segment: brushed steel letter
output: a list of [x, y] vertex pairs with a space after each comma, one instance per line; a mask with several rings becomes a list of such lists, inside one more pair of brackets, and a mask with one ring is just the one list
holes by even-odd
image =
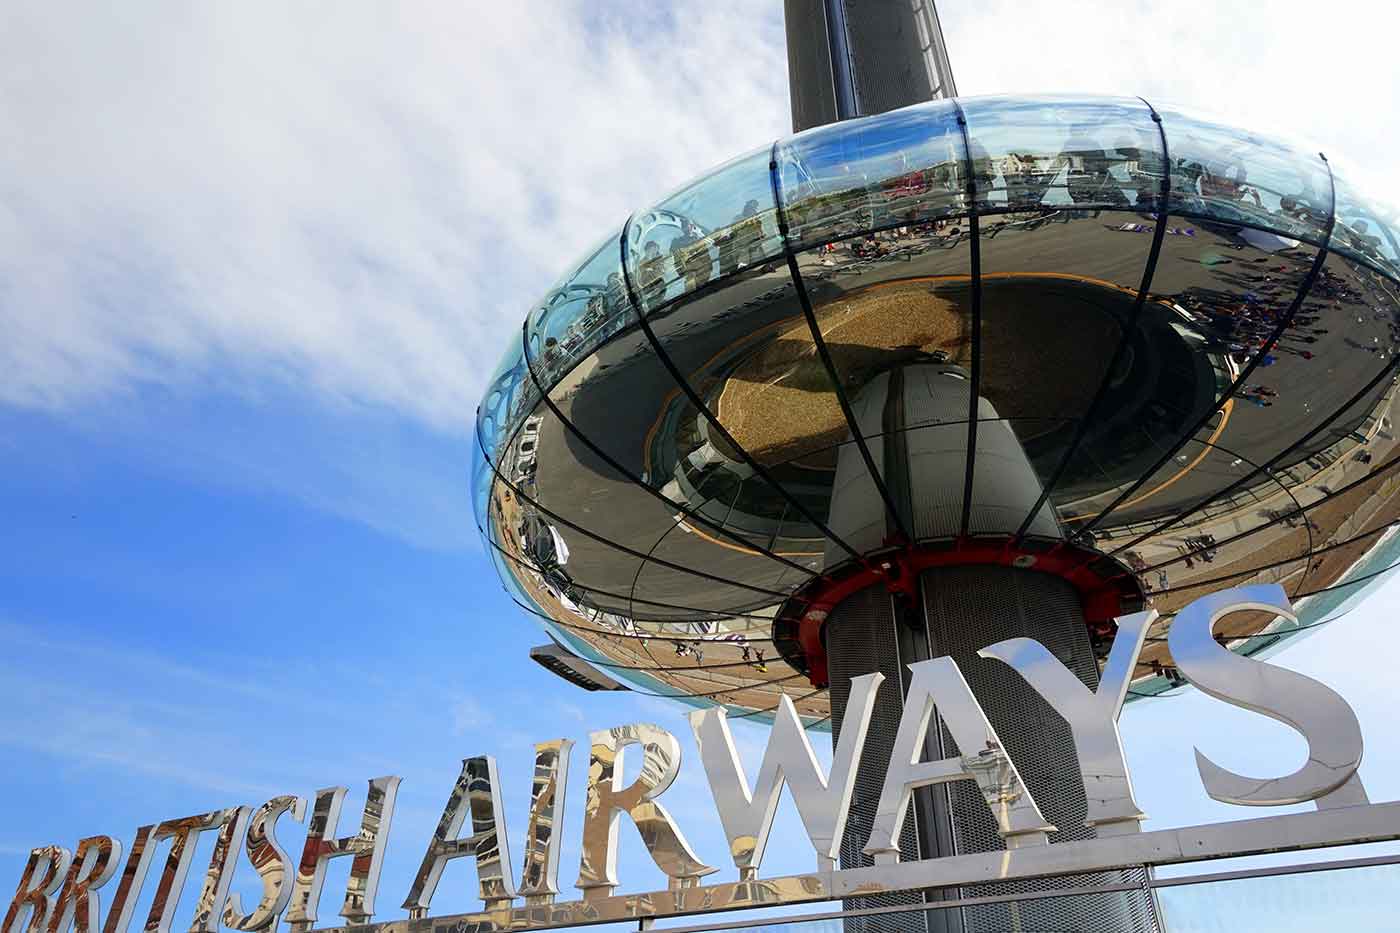
[[[488, 911], [509, 906], [516, 893], [511, 872], [507, 830], [496, 762], [492, 755], [463, 759], [462, 768], [408, 894], [402, 906], [410, 911], [410, 918], [425, 918], [446, 864], [453, 859], [474, 855], [476, 859], [479, 895]], [[469, 810], [472, 823], [472, 836], [458, 838]]]
[[65, 847], [47, 846], [31, 850], [14, 897], [0, 926], [0, 933], [21, 933], [22, 922], [27, 910], [29, 915], [28, 933], [39, 933], [43, 931], [50, 907], [50, 898], [62, 883], [71, 860], [71, 853]]
[[107, 836], [94, 836], [80, 840], [65, 880], [57, 896], [48, 924], [48, 933], [68, 933], [70, 926], [74, 933], [97, 933], [99, 928], [100, 900], [97, 891], [115, 874], [121, 855], [121, 845], [119, 841]]
[[340, 915], [357, 926], [371, 922], [392, 814], [401, 777], [387, 776], [370, 780], [359, 833], [348, 837], [328, 839], [336, 830], [347, 787], [340, 786], [322, 789], [316, 795], [305, 844], [296, 875], [290, 908], [285, 918], [295, 933], [311, 929], [315, 924], [327, 863], [331, 858], [353, 856], [347, 889]]
[[719, 816], [741, 881], [757, 877], [784, 782], [788, 787], [816, 853], [818, 871], [833, 871], [846, 824], [856, 773], [882, 675], [877, 673], [852, 678], [851, 695], [829, 778], [824, 776], [790, 697], [782, 694], [753, 793], [728, 728], [726, 711], [720, 706], [693, 712], [689, 717]]
[[980, 656], [999, 659], [1017, 671], [1071, 727], [1087, 801], [1085, 824], [1096, 828], [1100, 836], [1137, 832], [1146, 816], [1136, 803], [1118, 729], [1118, 718], [1148, 628], [1158, 615], [1155, 609], [1118, 618], [1118, 631], [1096, 692], [1092, 692], [1040, 643], [1028, 638], [1012, 638], [978, 651]]
[[[588, 901], [608, 896], [618, 883], [616, 869], [619, 814], [626, 811], [634, 822], [653, 861], [670, 879], [671, 888], [689, 887], [716, 870], [700, 861], [666, 809], [653, 799], [669, 787], [678, 773], [681, 751], [675, 735], [655, 725], [639, 723], [591, 733], [590, 770], [585, 809], [580, 872], [577, 884]], [[624, 752], [629, 745], [644, 746], [642, 767], [638, 779], [626, 788], [622, 788]]]
[[1255, 584], [1226, 590], [1197, 599], [1176, 614], [1168, 635], [1168, 647], [1181, 674], [1201, 691], [1224, 702], [1268, 716], [1298, 731], [1308, 744], [1308, 760], [1295, 772], [1275, 779], [1240, 776], [1217, 765], [1196, 749], [1197, 767], [1208, 795], [1217, 800], [1247, 806], [1276, 806], [1314, 801], [1319, 809], [1368, 803], [1358, 772], [1364, 742], [1356, 715], [1347, 702], [1330, 688], [1302, 674], [1234, 654], [1214, 640], [1213, 627], [1220, 618], [1235, 611], [1260, 610], [1296, 620], [1284, 589], [1276, 584]]
[[238, 892], [230, 892], [224, 902], [223, 924], [233, 929], [251, 933], [276, 930], [279, 916], [290, 900], [292, 887], [289, 877], [291, 860], [275, 836], [276, 822], [285, 811], [298, 823], [304, 820], [306, 800], [298, 796], [283, 795], [272, 798], [254, 812], [247, 828], [246, 847], [248, 859], [261, 879], [263, 892], [261, 899], [251, 913], [245, 914]]
[[[907, 665], [913, 674], [869, 840], [863, 851], [874, 857], [877, 864], [896, 862], [900, 851], [897, 841], [914, 788], [963, 779], [976, 781], [998, 824], [998, 829], [1008, 848], [1049, 843], [1046, 834], [1056, 828], [1047, 823], [955, 662], [946, 656]], [[937, 761], [920, 761], [935, 705], [962, 755]]]

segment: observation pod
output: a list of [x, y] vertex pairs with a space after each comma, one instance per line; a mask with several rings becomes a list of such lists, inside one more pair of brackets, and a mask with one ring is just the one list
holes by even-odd
[[479, 406], [473, 497], [480, 530], [507, 590], [558, 642], [619, 680], [697, 704], [725, 704], [733, 715], [768, 716], [786, 692], [809, 724], [839, 723], [852, 676], [878, 669], [893, 677], [922, 652], [952, 655], [1010, 748], [1068, 730], [978, 649], [1012, 635], [1034, 636], [1091, 686], [1114, 638], [1116, 617], [1150, 606], [1162, 614], [1148, 635], [1129, 698], [1156, 695], [1180, 685], [1164, 637], [1174, 610], [1216, 588], [1279, 581], [1299, 609], [1297, 622], [1260, 613], [1229, 616], [1217, 629], [1233, 651], [1256, 656], [1332, 619], [1397, 559], [1388, 533], [1400, 516], [1400, 453], [1389, 421], [1400, 332], [1400, 237], [1395, 218], [1319, 153], [1136, 98], [985, 97], [943, 100], [811, 129], [734, 160], [629, 218], [531, 308]]

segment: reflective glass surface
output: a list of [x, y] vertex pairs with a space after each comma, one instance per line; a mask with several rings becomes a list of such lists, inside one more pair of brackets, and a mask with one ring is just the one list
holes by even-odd
[[606, 342], [635, 320], [623, 280], [619, 233], [610, 235], [586, 254], [585, 258], [544, 297], [528, 318], [526, 332], [527, 355], [531, 369], [542, 386], [551, 386], [575, 364], [598, 346]]
[[1393, 865], [1198, 883], [1158, 889], [1157, 893], [1164, 929], [1177, 933], [1288, 933], [1323, 930], [1379, 931], [1395, 928], [1394, 899], [1400, 880], [1400, 868]]
[[969, 98], [964, 104], [980, 212], [1033, 211], [1045, 208], [1156, 210], [1164, 167], [1160, 134], [1145, 103], [1135, 98]]
[[1160, 107], [1159, 111], [1168, 140], [1171, 165], [1171, 203], [1173, 211], [1213, 217], [1227, 223], [1254, 225], [1264, 230], [1295, 234], [1320, 243], [1325, 240], [1329, 214], [1330, 188], [1326, 166], [1319, 155], [1270, 136], [1243, 130], [1180, 109]]
[[[785, 689], [814, 724], [830, 713], [826, 696], [776, 655], [772, 619], [801, 604], [814, 579], [868, 567], [870, 555], [896, 549], [915, 555], [978, 542], [1112, 556], [1104, 572], [1141, 589], [1166, 614], [1216, 586], [1275, 580], [1299, 598], [1333, 588], [1382, 541], [1375, 532], [1400, 515], [1400, 447], [1391, 424], [1400, 323], [1396, 213], [1335, 170], [1336, 226], [1326, 255], [1332, 180], [1318, 153], [1178, 110], [1127, 98], [991, 98], [938, 102], [810, 130], [732, 161], [635, 215], [574, 265], [528, 311], [481, 398], [470, 482], [474, 505], [508, 589], [562, 640], [649, 689], [766, 713]], [[1232, 649], [1248, 654], [1282, 642], [1272, 620], [1239, 616], [1225, 634]], [[1167, 685], [1171, 659], [1162, 642], [1150, 641], [1139, 692]]]
[[1380, 271], [1393, 277], [1400, 276], [1400, 209], [1390, 202], [1377, 197], [1375, 193], [1359, 190], [1344, 173], [1339, 170], [1336, 182], [1336, 222], [1333, 238], [1334, 248], [1365, 263], [1378, 267]]
[[769, 168], [770, 148], [733, 160], [631, 218], [627, 230], [628, 270], [642, 310], [648, 314], [683, 294], [697, 290], [732, 273], [778, 254], [781, 250]]
[[[970, 532], [1012, 534], [1059, 535], [1051, 503], [1065, 507], [1083, 487], [1105, 488], [1103, 462], [1108, 453], [1164, 400], [1170, 406], [1192, 396], [1192, 386], [1183, 379], [1164, 378], [1163, 360], [1192, 354], [1170, 325], [1171, 311], [1158, 302], [1138, 303], [1138, 293], [1151, 251], [1153, 219], [1078, 208], [995, 213], [980, 223], [981, 297], [980, 420], [1007, 420], [1015, 435], [1007, 439], [998, 427], [979, 428], [978, 453], [988, 467], [975, 470]], [[1050, 495], [1032, 517], [1043, 490]]]
[[940, 100], [855, 121], [816, 128], [779, 143], [777, 153], [784, 212], [793, 247], [822, 244], [892, 226], [922, 223], [960, 213], [965, 209], [966, 156], [953, 102]]
[[[478, 406], [476, 422], [477, 443], [473, 444], [473, 475], [479, 491], [481, 482], [491, 473], [486, 454], [494, 461], [497, 449], [514, 433], [525, 414], [525, 401], [527, 397], [524, 384], [530, 379], [525, 365], [523, 345], [517, 340], [511, 342], [496, 369], [488, 381], [486, 392]], [[485, 499], [479, 495], [474, 501], [478, 525], [485, 527]]]
[[[792, 431], [804, 434], [811, 451], [805, 461], [811, 470], [825, 469], [832, 477], [832, 526], [860, 548], [875, 549], [896, 532], [925, 538], [916, 531], [928, 509], [952, 508], [960, 516], [965, 459], [963, 449], [969, 406], [966, 376], [971, 354], [970, 239], [965, 221], [950, 219], [889, 228], [867, 237], [855, 237], [804, 251], [797, 257], [818, 328], [882, 486], [874, 485], [869, 466], [855, 443], [840, 443], [852, 435], [836, 398], [803, 393], [791, 399]], [[936, 480], [938, 492], [922, 486], [916, 498], [909, 474], [913, 471]], [[937, 432], [912, 432], [930, 422], [955, 423]], [[798, 335], [810, 343], [810, 328], [802, 327]], [[897, 512], [897, 521], [890, 518], [886, 497]], [[805, 354], [815, 362], [815, 352], [808, 346]]]

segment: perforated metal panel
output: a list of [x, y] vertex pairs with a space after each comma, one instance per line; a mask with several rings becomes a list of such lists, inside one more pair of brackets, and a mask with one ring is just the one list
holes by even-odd
[[[839, 741], [840, 729], [849, 698], [851, 677], [878, 671], [887, 677], [880, 689], [861, 760], [841, 852], [842, 868], [869, 866], [874, 862], [860, 851], [868, 839], [903, 708], [901, 662], [895, 616], [890, 597], [881, 586], [864, 590], [843, 601], [830, 615], [826, 626], [834, 743]], [[926, 933], [923, 915], [896, 915], [884, 917], [849, 918], [844, 921], [846, 933]], [[899, 893], [846, 900], [847, 909], [900, 905], [917, 906], [923, 902], [918, 893]], [[908, 854], [918, 853], [917, 814], [906, 822], [900, 837], [901, 851]]]
[[[1089, 687], [1097, 687], [1098, 674], [1076, 593], [1067, 583], [1051, 575], [1005, 567], [951, 567], [925, 571], [920, 578], [923, 631], [902, 630], [892, 598], [881, 586], [856, 593], [831, 612], [826, 631], [835, 742], [848, 701], [851, 677], [876, 671], [886, 674], [867, 737], [842, 850], [843, 868], [872, 864], [860, 850], [867, 840], [903, 708], [904, 664], [925, 656], [949, 655], [957, 662], [1047, 819], [1058, 827], [1051, 842], [1094, 838], [1093, 830], [1083, 825], [1086, 803], [1069, 725], [1034, 691], [1004, 663], [977, 657], [977, 650], [1009, 637], [1025, 636], [1039, 640]], [[1157, 928], [1147, 894], [1127, 893], [1072, 897], [914, 914], [846, 919], [846, 933], [988, 933], [1014, 930], [1028, 933], [1150, 933]], [[901, 833], [900, 846], [906, 857], [992, 851], [1005, 848], [990, 812], [972, 782], [954, 782], [944, 788], [922, 790]], [[1126, 871], [1060, 879], [1043, 879], [962, 889], [956, 896], [972, 897], [1011, 892], [1048, 892], [1080, 886], [1141, 881], [1139, 872]], [[922, 894], [909, 893], [856, 899], [846, 903], [849, 908], [922, 903]], [[941, 754], [956, 754], [956, 744], [940, 724]], [[936, 808], [946, 826], [928, 825]], [[946, 793], [947, 807], [937, 807], [935, 794]]]
[[860, 115], [875, 114], [957, 93], [933, 0], [784, 0], [794, 132]]
[[[1098, 673], [1076, 593], [1064, 580], [1046, 574], [1001, 567], [953, 567], [924, 571], [920, 581], [933, 654], [951, 656], [958, 664], [1045, 817], [1059, 829], [1051, 837], [1051, 843], [1094, 838], [1094, 831], [1083, 824], [1087, 804], [1068, 724], [1030, 686], [1002, 662], [977, 656], [978, 650], [1003, 639], [1020, 636], [1037, 639], [1089, 687], [1097, 687]], [[970, 908], [963, 910], [966, 933], [1013, 930], [1133, 933], [1152, 931], [1152, 913], [1145, 895], [1124, 894], [1075, 898]], [[1004, 849], [992, 816], [972, 782], [950, 784], [954, 845], [959, 853]], [[981, 896], [1010, 891], [1050, 891], [1070, 886], [1065, 880], [1054, 878], [964, 889], [963, 896]], [[1073, 885], [1120, 883], [1138, 880], [1133, 872], [1114, 872], [1076, 878]], [[945, 748], [957, 747], [944, 729]]]

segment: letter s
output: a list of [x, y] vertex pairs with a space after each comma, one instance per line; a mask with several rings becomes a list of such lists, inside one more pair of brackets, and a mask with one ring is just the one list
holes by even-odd
[[1226, 703], [1271, 717], [1298, 731], [1308, 744], [1308, 760], [1294, 773], [1276, 778], [1251, 778], [1221, 768], [1196, 749], [1197, 767], [1208, 795], [1223, 802], [1249, 806], [1278, 806], [1316, 800], [1319, 809], [1368, 803], [1357, 772], [1364, 747], [1359, 723], [1349, 704], [1330, 687], [1301, 674], [1235, 654], [1214, 640], [1213, 627], [1220, 618], [1237, 611], [1260, 610], [1296, 619], [1283, 588], [1275, 583], [1232, 588], [1197, 599], [1177, 613], [1169, 631], [1168, 645], [1175, 664], [1188, 681], [1205, 693]]

